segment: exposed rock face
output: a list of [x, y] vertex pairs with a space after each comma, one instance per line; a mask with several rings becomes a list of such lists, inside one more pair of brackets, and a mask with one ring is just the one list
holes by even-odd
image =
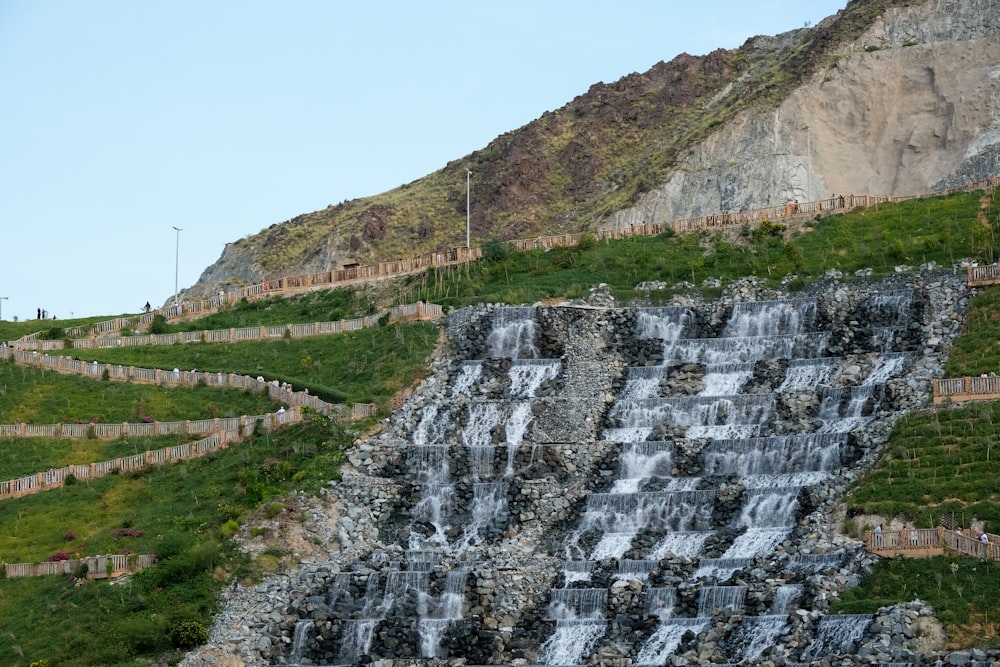
[[611, 215], [603, 227], [611, 228], [803, 201], [821, 200], [835, 194], [913, 195], [961, 185], [997, 174], [1000, 169], [1000, 6], [988, 0], [937, 0], [912, 7], [891, 8], [855, 42], [843, 45], [840, 53], [807, 83], [798, 88], [775, 110], [744, 112], [683, 157], [676, 172], [633, 207]]
[[[748, 40], [740, 49], [697, 56], [682, 54], [609, 84], [598, 83], [564, 106], [494, 140], [490, 145], [394, 192], [392, 198], [376, 197], [349, 201], [297, 217], [230, 244], [187, 294], [195, 296], [213, 295], [221, 286], [334, 269], [350, 258], [368, 264], [465, 244], [466, 168], [474, 169], [471, 227], [474, 238], [522, 238], [654, 222], [825, 198], [833, 194], [911, 195], [964, 184], [1000, 173], [1000, 76], [1000, 6], [988, 0], [931, 0], [908, 7], [890, 7], [873, 20], [871, 3], [856, 2], [812, 28]], [[402, 206], [410, 190], [415, 199]]]
[[[961, 271], [924, 269], [877, 283], [836, 278], [794, 296], [764, 287], [752, 277], [735, 283], [715, 302], [680, 296], [670, 310], [581, 305], [514, 308], [486, 305], [455, 312], [447, 322], [452, 354], [436, 361], [433, 374], [391, 418], [382, 434], [355, 444], [340, 483], [331, 484], [322, 498], [292, 502], [315, 539], [303, 541], [300, 529], [279, 535], [304, 551], [300, 569], [249, 588], [235, 587], [212, 630], [211, 645], [189, 655], [183, 665], [365, 664], [581, 664], [678, 664], [782, 664], [841, 655], [852, 664], [917, 662], [935, 651], [933, 613], [919, 602], [882, 610], [875, 616], [831, 618], [827, 612], [840, 590], [855, 585], [873, 560], [854, 538], [840, 534], [830, 516], [846, 487], [873, 462], [895, 419], [926, 402], [930, 385], [963, 323], [968, 304]], [[720, 363], [719, 354], [744, 355], [755, 349], [775, 352], [755, 360]], [[251, 550], [258, 541], [248, 529], [243, 538]], [[591, 299], [604, 303], [609, 297], [596, 288]], [[670, 644], [671, 622], [683, 629]], [[808, 481], [781, 481], [806, 471]]]

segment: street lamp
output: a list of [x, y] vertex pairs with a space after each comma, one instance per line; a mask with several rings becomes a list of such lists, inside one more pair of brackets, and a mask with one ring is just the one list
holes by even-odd
[[471, 248], [470, 243], [470, 192], [471, 170], [467, 170], [467, 239], [467, 249]]
[[2, 305], [3, 301], [8, 299], [10, 297], [4, 296], [0, 296], [0, 321], [2, 321]]
[[179, 305], [178, 292], [179, 258], [179, 234], [183, 229], [173, 225], [173, 228], [176, 232], [176, 241], [175, 264], [175, 297], [174, 302], [175, 308]]

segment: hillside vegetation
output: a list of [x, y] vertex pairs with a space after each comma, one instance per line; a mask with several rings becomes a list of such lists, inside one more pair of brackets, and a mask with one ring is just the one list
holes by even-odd
[[[256, 514], [305, 520], [287, 499], [292, 490], [315, 493], [337, 478], [344, 450], [371, 422], [351, 427], [312, 414], [304, 423], [254, 438], [205, 458], [95, 480], [0, 503], [0, 558], [7, 562], [44, 560], [60, 552], [87, 554], [132, 551], [157, 553], [159, 565], [116, 585], [57, 576], [0, 581], [0, 664], [24, 667], [39, 659], [54, 665], [151, 665], [155, 659], [176, 661], [186, 647], [203, 640], [221, 588], [234, 579], [251, 582], [280, 566], [288, 552], [274, 547], [253, 559], [234, 549], [230, 538]], [[509, 253], [498, 243], [491, 258], [466, 267], [414, 278], [396, 298], [403, 302], [422, 297], [455, 307], [479, 301], [517, 303], [582, 296], [595, 282], [609, 282], [621, 297], [646, 296], [634, 290], [636, 283], [649, 280], [701, 282], [710, 277], [728, 280], [753, 273], [777, 284], [794, 271], [800, 285], [834, 267], [846, 273], [869, 266], [877, 273], [892, 273], [898, 264], [947, 263], [965, 257], [992, 260], [995, 250], [991, 230], [976, 220], [981, 192], [912, 202], [818, 220], [808, 229], [783, 230], [776, 224], [724, 234], [671, 235], [581, 246], [552, 252]], [[277, 378], [351, 400], [372, 400], [387, 408], [390, 396], [418, 380], [439, 334], [433, 324], [416, 322], [318, 339], [214, 345], [195, 344], [85, 352], [101, 362], [231, 371]], [[22, 410], [41, 420], [85, 419], [102, 414], [124, 422], [140, 408], [169, 416], [187, 412], [259, 410], [258, 396], [228, 396], [207, 387], [159, 392], [147, 387], [122, 387], [2, 364], [0, 407], [6, 419]], [[891, 512], [911, 511], [922, 524], [943, 510], [919, 514], [931, 501], [927, 493], [908, 496], [897, 490], [926, 466], [913, 464], [916, 456], [943, 446], [938, 431], [925, 427], [906, 430], [904, 420], [887, 449], [887, 462], [910, 455], [909, 467], [887, 479], [877, 469], [848, 502], [853, 507], [892, 502]], [[21, 440], [4, 442], [0, 478], [8, 479], [36, 465], [55, 466], [73, 457], [76, 463], [105, 459], [110, 452], [164, 446], [160, 441], [66, 442]], [[966, 430], [957, 411], [912, 417], [935, 420], [949, 437], [949, 452], [933, 454], [939, 471], [982, 470], [982, 460], [996, 453], [957, 442], [993, 422], [978, 405]], [[242, 303], [221, 316], [245, 326], [282, 324], [298, 306], [306, 320], [327, 319], [331, 311], [318, 304], [315, 318], [301, 300]], [[992, 485], [952, 485], [952, 496], [984, 516], [995, 500]], [[959, 613], [973, 599], [942, 596], [940, 614], [955, 624], [972, 623]], [[913, 588], [873, 590], [859, 605], [912, 597]], [[904, 578], [894, 561], [884, 564], [876, 582]], [[922, 575], [931, 581], [940, 573], [944, 592], [948, 568]], [[348, 292], [335, 298], [359, 306]], [[977, 364], [1000, 364], [992, 357], [976, 359]], [[266, 531], [251, 527], [250, 536], [264, 538]], [[673, 289], [653, 291], [665, 298]], [[985, 633], [965, 635], [979, 640]]]

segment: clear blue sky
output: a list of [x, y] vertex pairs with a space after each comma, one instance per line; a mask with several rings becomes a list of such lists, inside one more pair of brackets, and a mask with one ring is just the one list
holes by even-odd
[[177, 258], [180, 288], [194, 284], [204, 269], [219, 258], [225, 244], [295, 216], [345, 200], [377, 194], [419, 178], [566, 103], [598, 82], [611, 82], [684, 52], [700, 56], [717, 48], [736, 48], [752, 35], [775, 34], [817, 22], [843, 8], [847, 0], [625, 0], [617, 1], [565, 0], [337, 2], [333, 0], [253, 1], [0, 0], [0, 230], [0, 317], [33, 319], [39, 307], [60, 318], [137, 312], [148, 299], [155, 307], [173, 296]]

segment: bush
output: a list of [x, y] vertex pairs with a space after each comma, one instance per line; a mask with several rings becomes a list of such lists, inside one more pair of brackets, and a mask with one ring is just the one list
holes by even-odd
[[502, 239], [496, 238], [489, 238], [482, 245], [482, 256], [485, 260], [497, 262], [504, 260], [508, 255], [508, 245]]
[[166, 318], [161, 314], [156, 314], [153, 319], [149, 327], [148, 332], [151, 334], [161, 334], [166, 332], [167, 326]]
[[226, 539], [230, 539], [235, 535], [239, 528], [239, 523], [234, 519], [229, 519], [220, 526], [220, 534]]
[[179, 621], [169, 628], [168, 634], [174, 646], [181, 649], [189, 649], [207, 643], [208, 639], [208, 632], [204, 625], [197, 621]]

